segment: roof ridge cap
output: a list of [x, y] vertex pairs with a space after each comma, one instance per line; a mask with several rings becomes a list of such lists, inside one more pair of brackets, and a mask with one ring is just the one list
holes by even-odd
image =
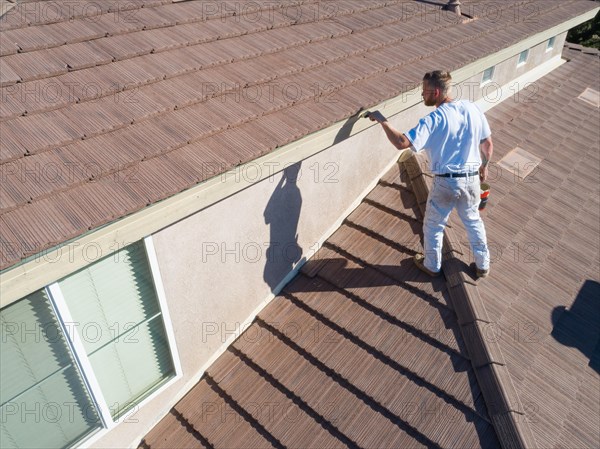
[[[457, 316], [463, 339], [466, 347], [494, 429], [503, 448], [511, 448], [534, 449], [538, 447], [526, 416], [524, 408], [520, 400], [496, 338], [490, 338], [490, 326], [495, 326], [495, 322], [489, 319], [485, 306], [478, 291], [477, 284], [466, 271], [464, 262], [455, 257], [455, 253], [462, 254], [454, 243], [453, 231], [447, 227], [444, 234], [442, 267], [446, 281], [452, 306]], [[412, 151], [408, 158], [403, 158], [419, 206], [424, 216], [429, 188], [428, 175], [423, 172], [419, 158]]]

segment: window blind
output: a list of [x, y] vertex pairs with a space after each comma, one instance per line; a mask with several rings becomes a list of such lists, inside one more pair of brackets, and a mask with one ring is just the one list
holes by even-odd
[[78, 272], [59, 282], [60, 287], [101, 389], [114, 418], [125, 412], [168, 379], [174, 375], [174, 367], [145, 249], [141, 241], [123, 249]]
[[0, 391], [0, 440], [2, 448], [43, 448], [68, 446], [101, 425], [97, 412], [83, 383], [81, 375], [72, 357], [63, 333], [45, 291], [41, 290], [30, 295], [0, 311], [1, 336]]

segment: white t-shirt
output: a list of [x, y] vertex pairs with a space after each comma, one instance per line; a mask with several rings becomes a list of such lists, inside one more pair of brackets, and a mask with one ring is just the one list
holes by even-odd
[[431, 172], [435, 174], [454, 173], [467, 173], [477, 171], [481, 164], [480, 141], [490, 137], [491, 131], [487, 119], [477, 105], [465, 100], [458, 100], [442, 104], [434, 111], [420, 120], [417, 126], [409, 131], [406, 136], [410, 141], [415, 151], [426, 150], [431, 164]]

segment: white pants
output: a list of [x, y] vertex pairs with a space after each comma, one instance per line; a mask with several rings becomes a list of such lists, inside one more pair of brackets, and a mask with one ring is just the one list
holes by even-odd
[[484, 225], [478, 210], [480, 199], [480, 183], [478, 175], [461, 178], [448, 178], [435, 176], [433, 186], [428, 198], [423, 228], [424, 236], [424, 248], [425, 254], [424, 266], [435, 273], [441, 269], [443, 233], [452, 209], [456, 207], [459, 216], [464, 224], [477, 267], [481, 269], [489, 269], [490, 259]]

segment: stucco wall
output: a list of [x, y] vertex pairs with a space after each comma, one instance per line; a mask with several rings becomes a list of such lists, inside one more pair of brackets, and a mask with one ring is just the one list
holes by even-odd
[[287, 273], [303, 258], [310, 258], [322, 236], [346, 210], [394, 157], [394, 151], [382, 139], [381, 134], [371, 129], [318, 155], [303, 161], [191, 217], [156, 234], [154, 238], [167, 296], [169, 299], [185, 373], [195, 373], [224, 342], [225, 338], [257, 308], [277, 287]]

